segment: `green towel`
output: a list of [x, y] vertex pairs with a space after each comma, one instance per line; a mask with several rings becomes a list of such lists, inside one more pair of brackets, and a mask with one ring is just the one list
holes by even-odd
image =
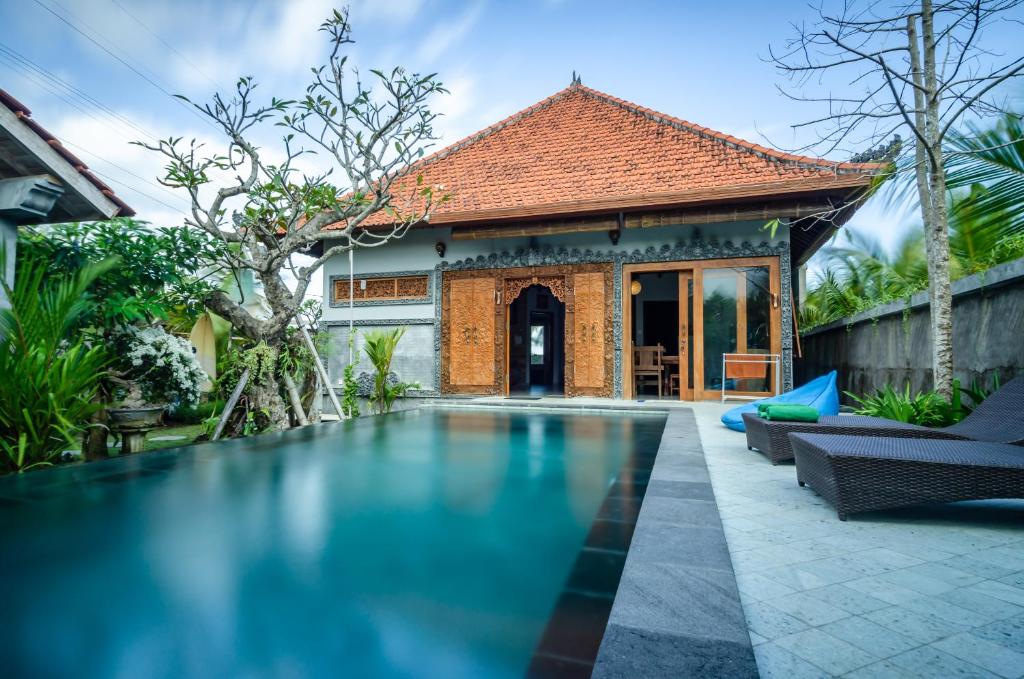
[[818, 411], [814, 408], [809, 406], [796, 404], [762, 404], [759, 408], [762, 417], [771, 421], [817, 422], [819, 417]]

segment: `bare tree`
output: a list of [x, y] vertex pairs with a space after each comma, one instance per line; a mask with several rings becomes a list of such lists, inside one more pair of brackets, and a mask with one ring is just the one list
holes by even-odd
[[901, 132], [910, 139], [892, 172], [912, 174], [924, 225], [928, 269], [933, 378], [937, 391], [950, 397], [953, 374], [952, 311], [946, 175], [943, 163], [956, 151], [947, 142], [955, 128], [965, 120], [1008, 111], [1001, 84], [1024, 74], [1024, 53], [1001, 55], [983, 46], [986, 32], [1001, 22], [1011, 22], [1019, 30], [1021, 0], [921, 0], [919, 4], [848, 0], [832, 13], [819, 5], [812, 25], [794, 24], [795, 35], [769, 57], [789, 81], [782, 93], [794, 100], [813, 103], [824, 109], [821, 115], [795, 127], [813, 127], [817, 139], [801, 149], [827, 154], [875, 144]]
[[[331, 50], [326, 65], [314, 69], [304, 97], [296, 100], [273, 99], [267, 104], [256, 103], [254, 79], [242, 77], [231, 95], [215, 94], [209, 103], [200, 104], [185, 99], [215, 124], [225, 139], [225, 149], [211, 154], [197, 141], [172, 138], [143, 146], [168, 158], [162, 184], [188, 192], [192, 209], [185, 223], [229, 242], [227, 259], [219, 264], [234, 271], [250, 269], [260, 281], [270, 310], [269, 318], [258, 317], [221, 290], [203, 300], [209, 309], [230, 321], [243, 335], [274, 347], [283, 343], [287, 327], [297, 315], [315, 271], [332, 256], [352, 248], [380, 246], [404, 235], [413, 224], [427, 219], [435, 200], [433, 189], [409, 170], [436, 138], [432, 126], [437, 116], [428, 109], [428, 100], [445, 91], [434, 75], [420, 75], [397, 68], [389, 72], [375, 70], [367, 83], [348, 65], [344, 50], [352, 42], [347, 11], [336, 11], [320, 28], [328, 37]], [[286, 428], [288, 419], [279, 379], [272, 374], [250, 393], [250, 403], [266, 415], [270, 427]], [[257, 146], [252, 137], [269, 124], [286, 130], [275, 163]], [[303, 174], [295, 161], [306, 153], [329, 159], [330, 169], [318, 175]]]

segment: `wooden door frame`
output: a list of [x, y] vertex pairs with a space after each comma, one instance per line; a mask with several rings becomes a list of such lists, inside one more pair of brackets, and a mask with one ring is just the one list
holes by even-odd
[[[685, 357], [692, 357], [693, 347], [689, 340], [690, 329], [689, 324], [688, 283], [695, 279], [693, 269], [683, 269], [678, 271], [679, 295], [678, 305], [679, 313], [678, 343], [687, 342], [685, 350]], [[684, 352], [680, 351], [678, 355], [679, 359], [679, 392], [680, 400], [693, 400], [693, 389], [689, 387], [689, 360], [684, 360]], [[696, 326], [696, 317], [693, 324]]]
[[[613, 293], [613, 266], [611, 262], [536, 266], [489, 269], [470, 269], [446, 270], [441, 272], [441, 366], [440, 385], [442, 394], [509, 395], [509, 357], [510, 323], [508, 298], [510, 293], [517, 295], [528, 286], [536, 284], [560, 288], [553, 291], [565, 306], [563, 365], [563, 388], [566, 397], [586, 395], [612, 396], [612, 377], [614, 369], [614, 352], [612, 348], [614, 298]], [[477, 388], [455, 387], [449, 383], [450, 347], [450, 285], [452, 280], [462, 278], [492, 278], [495, 284], [495, 379], [495, 384], [489, 387]], [[574, 383], [573, 371], [575, 356], [571, 330], [574, 326], [574, 292], [573, 275], [579, 273], [602, 273], [605, 287], [604, 328], [606, 352], [605, 362], [605, 387], [600, 389], [587, 388], [577, 389]]]
[[[684, 394], [694, 401], [720, 397], [720, 389], [704, 389], [703, 303], [703, 270], [710, 269], [767, 266], [769, 270], [769, 290], [772, 302], [771, 315], [772, 327], [770, 341], [770, 353], [781, 354], [781, 335], [782, 309], [780, 267], [780, 258], [776, 256], [760, 257], [732, 258], [627, 264], [622, 266], [622, 297], [623, 341], [622, 358], [623, 396], [626, 400], [635, 398], [632, 374], [633, 335], [632, 331], [633, 297], [630, 290], [634, 274], [657, 272], [692, 272], [694, 289], [693, 328], [694, 343], [686, 348], [693, 355], [694, 375], [694, 387], [692, 394], [687, 394], [680, 384], [680, 400], [686, 400]], [[682, 315], [685, 300], [681, 290], [680, 295], [680, 312]], [[774, 383], [774, 376], [769, 370], [769, 384]], [[737, 395], [763, 395], [744, 392], [736, 392]]]

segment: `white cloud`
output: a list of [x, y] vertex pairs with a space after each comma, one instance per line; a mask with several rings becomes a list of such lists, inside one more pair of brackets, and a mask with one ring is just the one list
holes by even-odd
[[482, 14], [485, 4], [482, 0], [473, 4], [456, 19], [442, 18], [427, 35], [421, 43], [417, 51], [418, 63], [432, 62], [446, 52], [472, 29]]

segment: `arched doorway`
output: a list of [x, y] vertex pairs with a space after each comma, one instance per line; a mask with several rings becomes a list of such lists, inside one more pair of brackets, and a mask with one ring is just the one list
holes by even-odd
[[564, 393], [565, 353], [565, 306], [546, 285], [533, 284], [522, 289], [509, 305], [508, 316], [508, 390], [510, 396], [538, 396]]

